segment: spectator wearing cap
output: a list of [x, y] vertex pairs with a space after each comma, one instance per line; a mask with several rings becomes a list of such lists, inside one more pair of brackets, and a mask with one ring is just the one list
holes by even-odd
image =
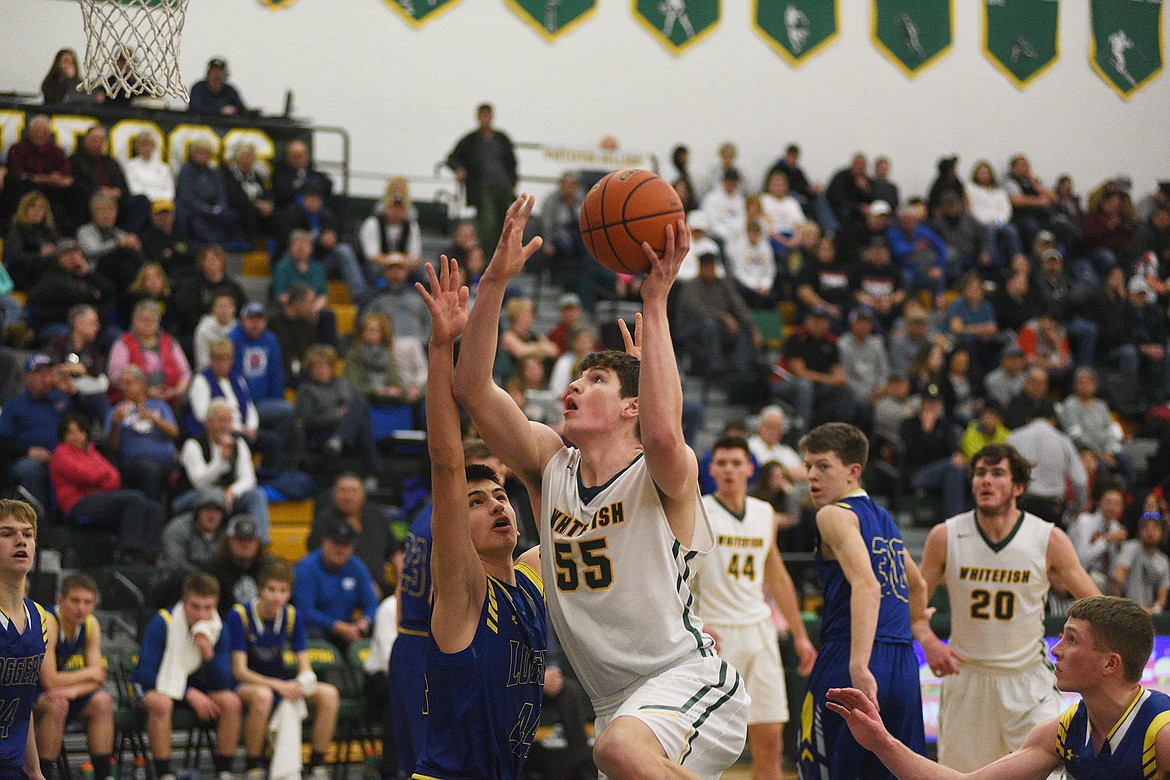
[[280, 345], [276, 337], [267, 327], [268, 318], [264, 305], [258, 302], [251, 302], [243, 308], [239, 322], [229, 335], [234, 347], [234, 371], [238, 372], [246, 382], [259, 416], [261, 428], [277, 431], [291, 431], [294, 424], [293, 406], [286, 400], [283, 358]]
[[159, 594], [158, 603], [171, 603], [171, 598], [167, 593], [177, 594], [179, 584], [189, 575], [201, 570], [212, 562], [220, 542], [226, 535], [227, 510], [222, 488], [210, 486], [197, 490], [188, 504], [188, 509], [170, 520], [163, 530], [161, 552], [158, 562], [160, 583], [168, 584]]
[[215, 150], [208, 141], [200, 138], [191, 142], [188, 152], [188, 159], [179, 172], [176, 185], [177, 224], [178, 232], [197, 244], [222, 244], [234, 237], [238, 228], [238, 217], [228, 204], [226, 188], [221, 174], [212, 164]]
[[849, 388], [863, 409], [868, 409], [883, 395], [890, 375], [889, 357], [884, 341], [874, 333], [874, 313], [867, 307], [862, 306], [851, 310], [848, 319], [848, 330], [836, 341], [841, 367], [847, 378]]
[[861, 249], [860, 262], [855, 264], [850, 276], [850, 288], [854, 304], [868, 307], [873, 313], [876, 333], [890, 334], [906, 297], [901, 275], [893, 265], [891, 253], [884, 232], [873, 236], [868, 244]]
[[362, 307], [360, 314], [364, 318], [368, 313], [377, 312], [390, 316], [396, 336], [415, 338], [421, 343], [427, 343], [430, 335], [430, 320], [428, 311], [417, 291], [409, 281], [409, 270], [402, 255], [392, 254], [384, 269], [381, 283]]
[[123, 165], [128, 190], [131, 194], [145, 197], [151, 204], [161, 201], [175, 201], [175, 183], [174, 174], [170, 166], [154, 155], [158, 149], [158, 142], [155, 133], [150, 131], [143, 131], [132, 138], [131, 145], [132, 157]]
[[955, 425], [946, 415], [941, 390], [937, 385], [932, 384], [927, 386], [922, 394], [918, 414], [904, 421], [898, 431], [903, 450], [899, 464], [910, 488], [917, 490], [937, 490], [943, 517], [952, 517], [965, 511], [965, 459], [960, 448], [959, 435]]
[[146, 377], [137, 366], [126, 366], [119, 379], [119, 389], [122, 399], [105, 418], [105, 450], [116, 463], [126, 487], [139, 490], [152, 500], [165, 503], [172, 480], [181, 470], [175, 443], [180, 432], [170, 405], [160, 400], [148, 397]]
[[689, 357], [691, 374], [715, 377], [731, 373], [745, 376], [755, 363], [762, 340], [746, 304], [730, 279], [717, 277], [718, 258], [711, 253], [700, 257], [698, 277], [681, 284], [671, 321], [672, 336], [680, 354]]
[[[1045, 398], [1035, 406], [1030, 420], [1023, 425], [1012, 429], [1007, 442], [1033, 465], [1032, 478], [1025, 493], [1019, 501], [1020, 508], [1063, 527], [1066, 510], [1076, 514], [1084, 509], [1087, 497], [1088, 477], [1080, 456], [1071, 438], [1055, 426], [1055, 413], [1052, 403]], [[1032, 368], [1025, 383], [1025, 392], [1036, 374], [1043, 375], [1041, 370]], [[1066, 498], [1070, 489], [1072, 494], [1071, 503]]]
[[233, 147], [230, 158], [221, 169], [230, 206], [239, 215], [241, 236], [246, 242], [266, 239], [270, 236], [272, 218], [275, 213], [275, 206], [267, 174], [257, 166], [257, 153], [254, 145], [249, 142], [240, 142]]
[[869, 203], [863, 219], [852, 222], [847, 228], [842, 230], [839, 236], [839, 250], [843, 260], [852, 263], [863, 259], [866, 248], [878, 243], [889, 246], [887, 235], [891, 222], [892, 208], [889, 202], [879, 199]]
[[273, 175], [273, 197], [277, 214], [281, 213], [289, 206], [293, 204], [305, 186], [311, 183], [321, 192], [326, 200], [330, 199], [333, 189], [332, 181], [312, 165], [309, 147], [304, 141], [294, 140], [288, 144], [284, 159], [277, 166]]
[[579, 326], [588, 325], [583, 320], [584, 312], [579, 294], [571, 292], [567, 292], [560, 295], [557, 302], [559, 315], [557, 323], [547, 334], [547, 339], [557, 346], [560, 355], [564, 355], [568, 351], [571, 335]]
[[45, 271], [29, 295], [28, 304], [30, 325], [36, 330], [39, 339], [44, 343], [66, 332], [68, 328], [65, 324], [69, 309], [78, 304], [88, 304], [94, 306], [101, 315], [112, 307], [116, 298], [116, 291], [111, 281], [95, 270], [85, 256], [75, 240], [65, 239], [58, 243], [56, 263]]
[[797, 329], [784, 343], [782, 350], [780, 380], [773, 385], [772, 391], [779, 399], [792, 405], [795, 411], [794, 428], [802, 434], [823, 421], [858, 421], [862, 413], [857, 401], [848, 386], [848, 379], [842, 367], [835, 337], [830, 330], [831, 313], [823, 307], [815, 306], [809, 310], [802, 328]]
[[1013, 341], [1003, 348], [998, 366], [987, 373], [984, 378], [984, 384], [986, 395], [1004, 410], [1023, 389], [1027, 365], [1023, 350]]
[[925, 207], [921, 202], [910, 201], [899, 209], [897, 221], [886, 233], [895, 262], [903, 274], [904, 284], [909, 292], [929, 291], [938, 303], [947, 285], [947, 247], [939, 235], [930, 227], [923, 222]]
[[226, 60], [216, 57], [208, 61], [205, 79], [195, 83], [190, 89], [190, 100], [188, 110], [192, 112], [230, 116], [244, 113], [246, 109], [236, 88], [226, 80], [229, 74]]
[[[1070, 340], [1075, 365], [1092, 365], [1095, 359], [1100, 330], [1097, 324], [1084, 315], [1083, 309], [1087, 294], [1066, 271], [1063, 255], [1053, 247], [1040, 252], [1039, 270], [1035, 273], [1033, 280], [1042, 308], [1050, 312], [1065, 328]], [[1038, 244], [1045, 237], [1042, 233], [1037, 239]]]
[[1006, 443], [1008, 436], [1010, 432], [1003, 422], [1003, 410], [1001, 405], [993, 400], [987, 400], [979, 406], [978, 414], [970, 421], [960, 437], [960, 446], [964, 456], [969, 459], [986, 445]]
[[1136, 352], [1136, 361], [1133, 350], [1123, 356], [1123, 372], [1133, 371], [1129, 376], [1137, 377], [1155, 402], [1163, 401], [1170, 387], [1170, 363], [1167, 359], [1166, 351], [1168, 328], [1166, 315], [1158, 305], [1149, 285], [1143, 277], [1135, 276], [1127, 282], [1128, 302], [1124, 315], [1130, 341]]
[[842, 229], [848, 231], [853, 224], [864, 220], [865, 208], [878, 197], [872, 191], [872, 181], [867, 172], [868, 164], [866, 156], [859, 152], [853, 156], [849, 166], [838, 171], [831, 177], [825, 191], [827, 201]]
[[325, 192], [317, 182], [309, 181], [300, 190], [295, 200], [281, 211], [274, 227], [274, 246], [273, 259], [283, 258], [290, 248], [294, 231], [307, 231], [311, 240], [311, 252], [314, 259], [321, 263], [328, 274], [344, 279], [349, 288], [352, 299], [358, 302], [365, 300], [368, 286], [364, 270], [352, 248], [341, 239], [343, 224], [326, 204]]
[[1160, 512], [1151, 511], [1142, 514], [1138, 526], [1138, 538], [1126, 541], [1122, 544], [1110, 576], [1111, 591], [1116, 595], [1130, 599], [1152, 614], [1164, 611], [1170, 589], [1170, 558], [1159, 549], [1166, 532], [1165, 521]]
[[38, 352], [27, 358], [24, 363], [24, 378], [25, 390], [4, 403], [0, 415], [0, 461], [9, 464], [8, 470], [15, 482], [40, 502], [42, 510], [47, 513], [52, 507], [49, 485], [49, 461], [57, 443], [57, 427], [65, 413], [76, 410], [74, 390], [67, 374], [56, 370], [54, 362], [47, 354]]
[[115, 561], [127, 563], [152, 563], [159, 553], [164, 514], [162, 504], [133, 489], [123, 489], [120, 473], [96, 448], [89, 438], [89, 419], [75, 412], [64, 414], [58, 424], [57, 435], [60, 442], [54, 450], [49, 463], [49, 469], [57, 505], [66, 520], [79, 525], [113, 526], [116, 530], [117, 544]]
[[578, 289], [581, 277], [582, 261], [587, 255], [581, 236], [579, 224], [580, 212], [584, 199], [576, 174], [571, 171], [564, 171], [561, 176], [557, 190], [549, 194], [542, 203], [540, 210], [541, 232], [544, 242], [541, 249], [545, 260], [544, 265], [550, 270], [552, 282], [565, 290]]
[[268, 551], [268, 546], [260, 537], [258, 524], [255, 518], [245, 513], [231, 518], [211, 560], [202, 568], [220, 583], [218, 610], [225, 618], [234, 603], [249, 604], [259, 595], [260, 575], [264, 568], [277, 559]]
[[578, 366], [587, 355], [603, 348], [596, 329], [587, 324], [580, 322], [573, 328], [568, 341], [569, 350], [556, 360], [549, 375], [548, 391], [553, 398], [562, 398], [569, 385], [580, 373]]
[[937, 345], [945, 351], [951, 348], [950, 341], [943, 332], [941, 318], [928, 312], [917, 298], [907, 298], [902, 307], [902, 315], [891, 330], [889, 337], [889, 350], [891, 361], [891, 371], [909, 375], [911, 365], [927, 346]]
[[365, 258], [375, 271], [381, 271], [388, 262], [391, 254], [397, 253], [405, 256], [405, 265], [412, 274], [419, 272], [422, 252], [421, 230], [417, 220], [417, 213], [411, 203], [408, 182], [404, 177], [394, 177], [388, 182], [384, 198], [377, 211], [362, 222], [359, 232], [360, 247]]
[[173, 200], [155, 200], [151, 205], [150, 223], [141, 233], [142, 251], [148, 262], [158, 263], [170, 279], [193, 275], [195, 264], [195, 255], [189, 243], [175, 232], [175, 208]]
[[742, 176], [736, 167], [725, 167], [720, 175], [718, 185], [702, 197], [700, 208], [710, 221], [710, 230], [714, 238], [721, 241], [725, 250], [745, 233], [746, 227], [746, 199], [740, 187]]
[[310, 638], [326, 638], [344, 650], [351, 643], [369, 634], [378, 604], [373, 580], [365, 564], [354, 554], [358, 534], [348, 522], [339, 522], [324, 532], [320, 548], [306, 554], [294, 567], [293, 603], [304, 619]]
[[401, 567], [401, 548], [393, 536], [390, 525], [392, 516], [388, 508], [369, 500], [360, 477], [353, 473], [344, 473], [338, 477], [329, 493], [318, 497], [315, 504], [313, 520], [306, 543], [307, 550], [311, 552], [319, 548], [328, 530], [343, 522], [348, 524], [356, 531], [355, 554], [365, 564], [380, 595], [385, 587], [385, 568], [387, 563], [394, 562], [397, 569]]

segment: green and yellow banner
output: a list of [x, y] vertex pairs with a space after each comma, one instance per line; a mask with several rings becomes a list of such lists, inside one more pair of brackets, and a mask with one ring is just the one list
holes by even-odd
[[838, 13], [837, 0], [790, 0], [784, 3], [773, 0], [754, 0], [753, 25], [771, 47], [793, 66], [798, 67], [813, 55], [833, 41], [838, 35]]
[[1162, 0], [1090, 0], [1091, 26], [1090, 60], [1093, 67], [1105, 82], [1122, 98], [1127, 99], [1137, 92], [1161, 71], [1163, 65], [1162, 20]]
[[953, 41], [953, 15], [952, 0], [873, 0], [873, 20], [871, 36], [876, 47], [909, 77], [913, 78], [948, 52]]
[[506, 0], [507, 4], [530, 26], [547, 41], [552, 42], [592, 14], [596, 8], [596, 0]]
[[1056, 62], [1059, 53], [1058, 32], [1059, 0], [984, 0], [984, 28], [983, 49], [986, 56], [1013, 84], [1022, 89]]
[[261, 4], [273, 11], [285, 9], [291, 6], [297, 0], [258, 0]]
[[635, 19], [672, 53], [677, 55], [712, 32], [717, 25], [720, 14], [720, 0], [633, 0], [633, 12]]
[[382, 0], [405, 20], [414, 27], [419, 27], [435, 18], [443, 12], [454, 6], [460, 0]]

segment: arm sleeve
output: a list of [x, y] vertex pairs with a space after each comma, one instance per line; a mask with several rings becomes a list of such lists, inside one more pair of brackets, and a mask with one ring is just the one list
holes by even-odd
[[188, 397], [189, 407], [194, 418], [201, 423], [205, 422], [209, 405], [211, 400], [211, 394], [210, 387], [204, 375], [201, 373], [194, 376], [189, 386]]
[[294, 607], [290, 606], [289, 611], [291, 622], [291, 643], [293, 652], [296, 653], [307, 650], [307, 634], [304, 621], [299, 613]]
[[239, 496], [257, 486], [257, 479], [250, 449], [247, 444], [242, 438], [238, 438], [235, 462], [235, 481], [229, 486], [234, 495]]
[[362, 614], [370, 621], [371, 627], [374, 622], [379, 602], [374, 587], [374, 582], [370, 572], [360, 560], [355, 557], [350, 559], [359, 564], [365, 576], [361, 579], [362, 584], [361, 601]]
[[144, 692], [154, 689], [166, 642], [167, 624], [161, 614], [156, 614], [149, 622], [144, 632], [139, 654], [138, 664], [131, 676], [133, 682], [138, 683], [142, 688]]
[[224, 628], [229, 637], [229, 647], [232, 652], [247, 652], [246, 632], [241, 614], [245, 607], [237, 603], [228, 613]]
[[294, 580], [293, 595], [293, 601], [299, 614], [305, 621], [307, 626], [318, 628], [327, 631], [331, 628], [334, 622], [334, 618], [316, 607], [316, 594], [320, 585], [317, 575], [310, 567], [297, 566]]
[[380, 225], [379, 220], [374, 215], [366, 218], [361, 225], [359, 232], [359, 246], [364, 256], [367, 260], [381, 254], [381, 243], [379, 239], [378, 232]]
[[230, 642], [227, 630], [222, 632], [214, 648], [214, 656], [207, 666], [213, 683], [220, 689], [234, 689], [233, 680], [230, 664]]

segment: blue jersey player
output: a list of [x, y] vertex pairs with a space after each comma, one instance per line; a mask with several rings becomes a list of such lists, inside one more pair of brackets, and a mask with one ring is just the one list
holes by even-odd
[[427, 414], [433, 497], [431, 567], [433, 599], [426, 673], [428, 724], [413, 777], [425, 780], [453, 778], [491, 778], [506, 780], [519, 776], [535, 735], [543, 692], [547, 618], [541, 581], [530, 550], [514, 566], [512, 556], [519, 538], [515, 515], [497, 473], [482, 463], [466, 467], [460, 438], [458, 410], [452, 392], [455, 340], [466, 326], [468, 290], [459, 286], [457, 264], [442, 256], [439, 275], [428, 265], [430, 292], [418, 285], [432, 316]]
[[812, 670], [802, 711], [799, 762], [801, 778], [842, 780], [890, 776], [877, 759], [856, 742], [840, 717], [825, 709], [828, 689], [853, 686], [877, 705], [888, 729], [920, 753], [925, 749], [921, 697], [911, 629], [911, 615], [922, 616], [925, 610], [924, 582], [910, 555], [905, 551], [900, 533], [889, 513], [874, 503], [858, 482], [868, 455], [868, 440], [858, 428], [844, 423], [828, 423], [812, 430], [799, 442], [809, 474], [810, 496], [817, 510], [818, 543], [815, 563], [824, 594], [820, 653]]
[[403, 570], [398, 589], [398, 634], [391, 651], [388, 675], [390, 716], [397, 753], [399, 771], [406, 777], [413, 773], [425, 733], [426, 713], [425, 679], [427, 651], [430, 641], [431, 595], [430, 563], [432, 538], [431, 533], [432, 503], [421, 509], [409, 528], [404, 545]]
[[41, 607], [25, 596], [28, 574], [35, 560], [37, 523], [34, 510], [24, 502], [0, 499], [0, 780], [43, 780], [32, 727], [32, 713], [39, 691], [39, 673], [45, 652], [49, 617]]
[[1056, 683], [1060, 691], [1080, 693], [1082, 699], [1059, 716], [1035, 726], [1019, 750], [967, 775], [938, 765], [908, 749], [888, 732], [874, 706], [860, 691], [848, 688], [829, 691], [829, 707], [844, 718], [859, 743], [872, 750], [900, 780], [954, 780], [959, 777], [980, 780], [1043, 780], [1060, 768], [1073, 780], [1148, 780], [1170, 777], [1170, 704], [1170, 696], [1143, 688], [1140, 681], [1153, 647], [1153, 627], [1149, 615], [1133, 601], [1116, 597], [1093, 596], [1076, 601], [1070, 608], [1061, 638], [1053, 649]]

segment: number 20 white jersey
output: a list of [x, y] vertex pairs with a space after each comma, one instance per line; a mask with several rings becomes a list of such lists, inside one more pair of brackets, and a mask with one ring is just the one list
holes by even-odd
[[552, 458], [543, 471], [540, 543], [543, 575], [549, 611], [558, 638], [582, 684], [595, 704], [618, 694], [648, 676], [695, 656], [715, 654], [711, 638], [702, 633], [702, 620], [695, 614], [690, 582], [701, 559], [713, 546], [711, 529], [696, 488], [694, 536], [690, 550], [679, 543], [671, 531], [655, 485], [641, 454], [604, 486], [582, 490], [579, 474], [580, 450], [565, 447]]
[[1047, 549], [1053, 525], [1033, 515], [1022, 512], [1015, 528], [1000, 543], [992, 544], [979, 527], [972, 510], [946, 520], [947, 554], [944, 577], [951, 604], [951, 645], [969, 660], [972, 665], [992, 670], [1011, 671], [1027, 667], [1046, 657], [1043, 620], [1047, 594], [1050, 587], [1047, 572]]

